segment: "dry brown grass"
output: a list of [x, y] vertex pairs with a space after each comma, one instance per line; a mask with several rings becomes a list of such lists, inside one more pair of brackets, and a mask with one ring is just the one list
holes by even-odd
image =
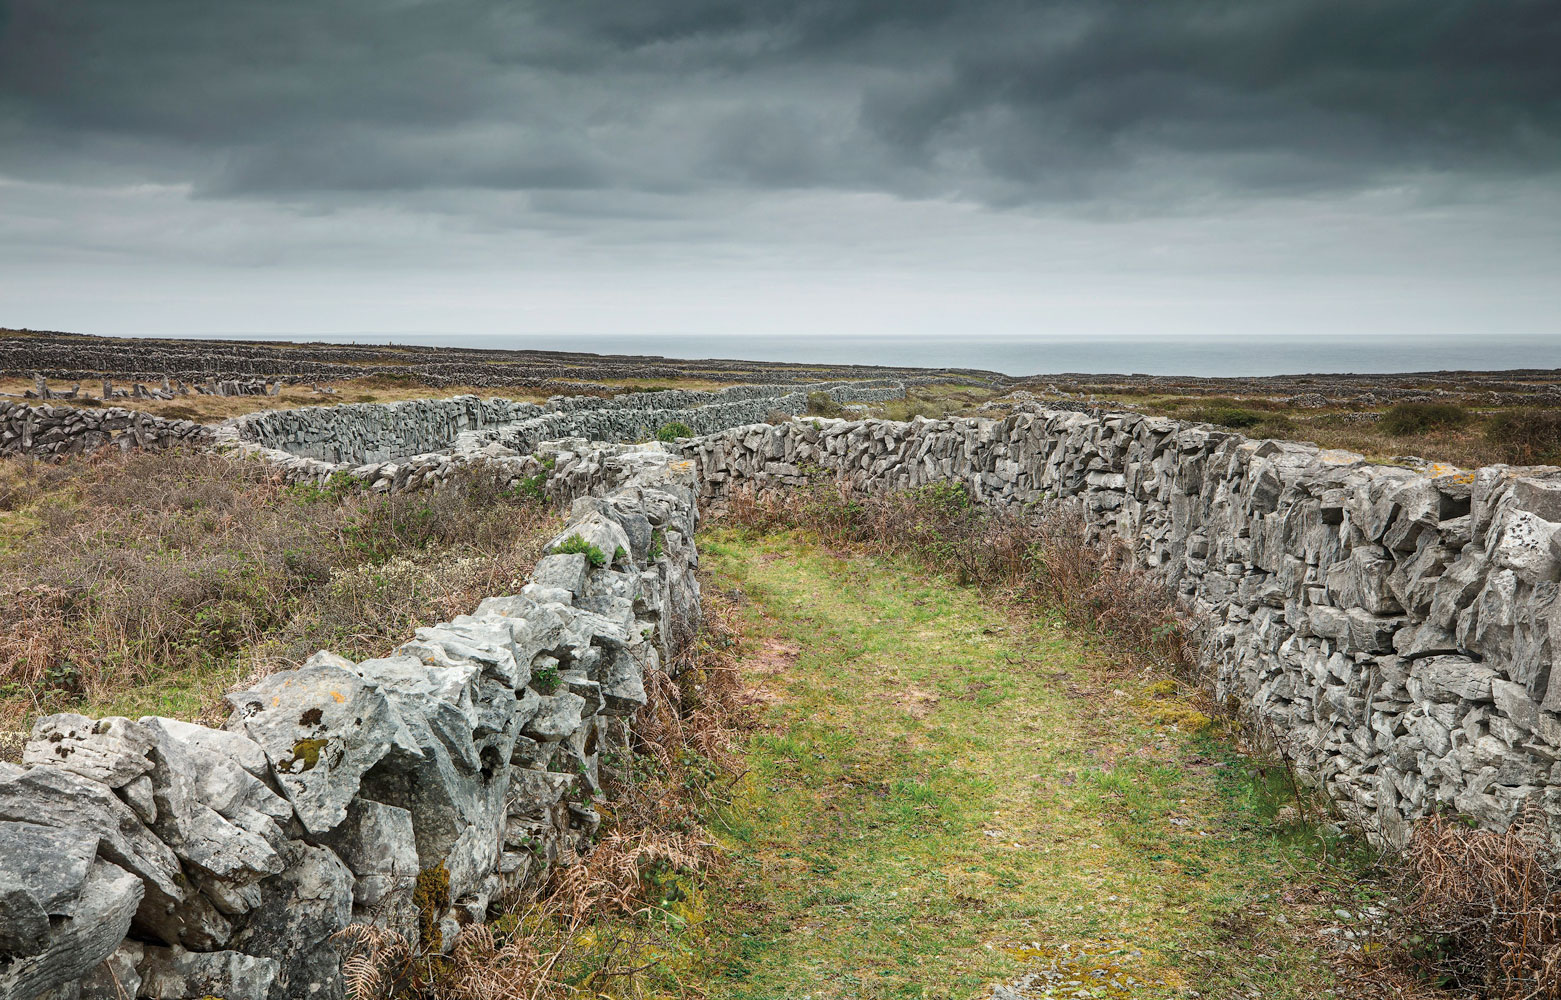
[[1561, 421], [1552, 410], [1536, 408], [1485, 408], [1474, 402], [1464, 408], [1465, 418], [1459, 422], [1414, 424], [1391, 419], [1395, 412], [1412, 405], [1359, 407], [1337, 405], [1319, 409], [1298, 407], [1281, 399], [1256, 395], [1239, 397], [1155, 395], [1118, 391], [1101, 394], [1095, 401], [1103, 409], [1121, 409], [1189, 421], [1208, 422], [1251, 437], [1310, 442], [1320, 447], [1355, 451], [1374, 461], [1390, 462], [1406, 456], [1472, 468], [1498, 463], [1543, 464], [1561, 461]]
[[1119, 545], [1095, 546], [1087, 540], [1083, 520], [1072, 507], [1061, 503], [1039, 513], [976, 505], [960, 483], [942, 482], [911, 490], [869, 494], [855, 493], [842, 483], [828, 482], [793, 490], [733, 491], [724, 515], [740, 526], [762, 532], [796, 527], [816, 532], [830, 544], [862, 546], [877, 552], [913, 558], [958, 581], [1005, 591], [1008, 596], [1034, 600], [1062, 615], [1071, 624], [1108, 641], [1117, 660], [1135, 668], [1157, 667], [1187, 678], [1196, 673], [1190, 621], [1165, 586], [1130, 566], [1127, 549]]
[[722, 859], [702, 823], [702, 809], [735, 781], [737, 737], [750, 721], [748, 700], [737, 671], [738, 618], [734, 608], [716, 594], [705, 595], [702, 633], [673, 666], [676, 677], [658, 670], [646, 678], [648, 701], [633, 718], [634, 760], [604, 770], [604, 831], [594, 849], [577, 863], [557, 870], [532, 898], [511, 901], [507, 911], [488, 924], [464, 927], [448, 956], [420, 956], [406, 940], [376, 928], [354, 925], [338, 937], [346, 953], [344, 968], [354, 998], [437, 1000], [552, 1000], [575, 996], [643, 997], [646, 978], [658, 967], [662, 932], [648, 916], [664, 883], [719, 867]]
[[518, 590], [558, 518], [550, 510], [504, 491], [498, 480], [476, 468], [445, 489], [394, 497], [353, 490], [287, 486], [269, 465], [203, 453], [115, 454], [56, 466], [19, 459], [0, 461], [0, 721], [0, 728], [48, 710], [107, 708], [199, 716], [234, 682], [297, 663], [321, 647], [352, 656], [377, 655], [411, 629], [467, 612], [482, 596]]
[[1561, 997], [1561, 859], [1549, 841], [1543, 814], [1536, 809], [1532, 815], [1505, 831], [1478, 830], [1444, 817], [1431, 817], [1417, 825], [1408, 853], [1410, 880], [1399, 959], [1405, 965], [1448, 986], [1477, 990], [1481, 995], [1506, 1000], [1554, 1000]]

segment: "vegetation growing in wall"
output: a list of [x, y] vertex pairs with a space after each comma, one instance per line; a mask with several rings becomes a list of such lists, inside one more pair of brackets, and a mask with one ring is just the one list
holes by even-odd
[[155, 455], [114, 453], [55, 466], [17, 458], [0, 462], [0, 729], [20, 726], [33, 715], [64, 710], [127, 715], [222, 716], [221, 694], [251, 675], [297, 664], [322, 647], [360, 658], [384, 653], [383, 639], [466, 612], [482, 597], [521, 587], [557, 517], [533, 496], [507, 494], [503, 483], [479, 468], [466, 469], [444, 488], [406, 495], [367, 494], [341, 475], [316, 486], [287, 486], [268, 465], [201, 453], [171, 452]]
[[687, 424], [680, 422], [669, 422], [658, 429], [656, 436], [659, 441], [666, 442], [672, 442], [680, 438], [685, 438], [693, 435], [693, 431]]
[[596, 545], [587, 541], [581, 534], [572, 534], [551, 549], [551, 554], [580, 554], [585, 556], [589, 564], [593, 567], [605, 566], [608, 561], [606, 554]]

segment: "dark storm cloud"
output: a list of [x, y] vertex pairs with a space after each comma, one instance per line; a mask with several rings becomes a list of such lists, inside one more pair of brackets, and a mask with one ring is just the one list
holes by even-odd
[[28, 178], [184, 181], [206, 196], [303, 197], [450, 189], [687, 194], [708, 190], [831, 189], [973, 199], [989, 203], [1130, 201], [1155, 208], [1206, 196], [1352, 190], [1419, 177], [1462, 178], [1546, 174], [1561, 168], [1561, 8], [1554, 0], [1272, 0], [1020, 3], [1015, 0], [758, 0], [569, 0], [520, 4], [498, 0], [268, 0], [259, 4], [184, 0], [0, 0], [0, 172]]

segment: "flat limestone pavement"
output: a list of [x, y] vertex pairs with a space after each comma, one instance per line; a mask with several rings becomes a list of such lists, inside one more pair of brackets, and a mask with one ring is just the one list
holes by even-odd
[[[1273, 826], [1275, 808], [1242, 764], [1196, 731], [1208, 721], [1149, 680], [1113, 676], [1089, 665], [1083, 640], [1038, 616], [1000, 608], [979, 594], [884, 560], [825, 550], [796, 535], [757, 536], [716, 529], [703, 539], [707, 584], [745, 594], [743, 668], [759, 702], [761, 724], [747, 743], [737, 798], [715, 825], [735, 859], [735, 891], [717, 921], [730, 946], [699, 989], [731, 1000], [920, 997], [1346, 996], [1304, 937], [1271, 920], [1270, 898], [1309, 863], [1301, 835]], [[1238, 941], [1230, 930], [1237, 915], [1261, 932]]]

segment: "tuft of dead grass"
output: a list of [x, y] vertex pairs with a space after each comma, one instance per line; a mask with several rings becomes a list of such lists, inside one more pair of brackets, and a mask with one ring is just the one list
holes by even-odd
[[1547, 835], [1543, 815], [1537, 811], [1504, 831], [1478, 830], [1446, 817], [1433, 816], [1417, 824], [1407, 855], [1410, 873], [1399, 958], [1403, 964], [1448, 986], [1478, 989], [1482, 995], [1503, 1000], [1553, 1000], [1561, 997], [1561, 860]]

